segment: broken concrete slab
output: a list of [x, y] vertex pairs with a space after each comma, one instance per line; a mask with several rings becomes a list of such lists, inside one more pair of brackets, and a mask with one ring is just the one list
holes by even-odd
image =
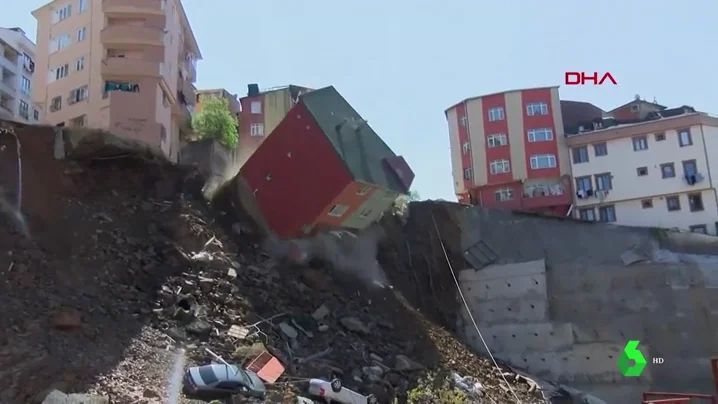
[[109, 404], [109, 398], [105, 397], [86, 394], [66, 394], [58, 390], [54, 390], [43, 400], [42, 404]]

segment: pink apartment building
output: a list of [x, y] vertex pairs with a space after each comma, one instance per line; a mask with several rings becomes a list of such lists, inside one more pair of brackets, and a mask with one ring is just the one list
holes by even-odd
[[40, 106], [44, 123], [61, 126], [85, 126], [108, 129], [116, 135], [144, 142], [172, 161], [177, 161], [180, 145], [180, 133], [186, 130], [195, 101], [196, 61], [201, 59], [201, 53], [180, 0], [55, 0], [32, 12], [37, 21], [36, 68], [32, 93], [33, 101]]

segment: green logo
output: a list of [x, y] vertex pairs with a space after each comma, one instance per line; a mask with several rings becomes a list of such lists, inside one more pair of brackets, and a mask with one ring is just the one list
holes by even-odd
[[[641, 375], [647, 363], [642, 352], [637, 349], [639, 342], [638, 340], [630, 340], [626, 345], [617, 363], [619, 369], [624, 376], [631, 377], [636, 377]], [[632, 359], [634, 362], [633, 366], [629, 365]]]

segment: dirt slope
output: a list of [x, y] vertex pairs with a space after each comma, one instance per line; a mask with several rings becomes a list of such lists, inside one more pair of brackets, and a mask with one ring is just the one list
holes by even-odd
[[[222, 209], [230, 202], [221, 197], [212, 208], [196, 196], [202, 183], [175, 168], [129, 158], [75, 162], [56, 161], [52, 157], [52, 129], [32, 128], [18, 129], [23, 143], [23, 209], [32, 239], [25, 238], [6, 214], [0, 218], [0, 345], [0, 402], [9, 404], [39, 402], [52, 387], [68, 392], [96, 392], [109, 396], [112, 403], [165, 403], [172, 366], [178, 355], [177, 344], [185, 347], [187, 362], [208, 362], [206, 347], [228, 359], [242, 362], [253, 342], [260, 342], [289, 367], [285, 377], [271, 389], [277, 393], [266, 402], [292, 402], [288, 397], [302, 388], [303, 378], [343, 374], [346, 385], [377, 394], [383, 402], [395, 395], [402, 399], [428, 368], [442, 375], [449, 371], [478, 378], [484, 386], [486, 402], [515, 403], [497, 370], [486, 359], [474, 357], [453, 336], [412, 308], [426, 288], [408, 279], [406, 261], [395, 257], [396, 267], [386, 268], [399, 252], [403, 232], [397, 224], [387, 224], [392, 241], [381, 250], [383, 264], [398, 288], [373, 294], [359, 290], [318, 264], [313, 268], [291, 267], [276, 262], [262, 254], [250, 223], [240, 222]], [[14, 147], [9, 138], [0, 136], [0, 185], [13, 202], [16, 176]], [[324, 327], [313, 329], [312, 336], [281, 331], [279, 323], [301, 323], [323, 304], [328, 310]], [[447, 320], [452, 286], [442, 280], [422, 308], [430, 308], [437, 301], [446, 302], [431, 317]], [[226, 334], [232, 324], [249, 325], [285, 313], [258, 326], [261, 334], [242, 342]], [[540, 402], [525, 378], [508, 377], [523, 403]], [[297, 360], [327, 349], [332, 350], [320, 359], [304, 362]], [[416, 361], [422, 369], [413, 370]]]

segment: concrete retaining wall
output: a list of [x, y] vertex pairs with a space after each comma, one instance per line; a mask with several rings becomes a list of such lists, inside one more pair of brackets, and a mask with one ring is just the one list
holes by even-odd
[[[484, 339], [495, 356], [546, 380], [562, 383], [594, 395], [610, 403], [639, 403], [643, 391], [662, 391], [714, 393], [710, 368], [710, 357], [718, 354], [718, 258], [673, 254], [659, 249], [656, 233], [650, 230], [545, 218], [478, 208], [467, 210], [462, 227], [462, 246], [464, 250], [482, 240], [499, 255], [498, 262], [480, 270], [468, 269], [459, 273], [462, 290], [481, 329]], [[638, 339], [649, 364], [641, 377], [624, 377], [619, 373], [616, 362], [627, 340]], [[481, 352], [485, 349], [464, 308], [459, 321], [459, 330], [469, 344]], [[620, 256], [628, 250], [646, 260], [626, 266]], [[662, 365], [651, 365], [651, 359], [659, 357], [665, 359]], [[683, 240], [682, 247], [686, 252], [691, 245]], [[703, 253], [708, 242], [700, 245]]]

